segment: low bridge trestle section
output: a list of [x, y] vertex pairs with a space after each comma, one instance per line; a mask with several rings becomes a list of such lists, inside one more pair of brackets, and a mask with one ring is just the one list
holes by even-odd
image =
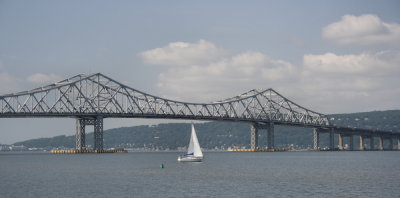
[[[331, 127], [319, 128], [314, 128], [313, 135], [314, 133], [314, 150], [321, 150], [319, 140], [320, 133], [329, 133], [329, 150], [336, 150], [334, 144], [334, 140], [335, 134], [338, 134], [338, 146], [337, 150], [351, 150], [351, 151], [355, 150], [354, 145], [354, 136], [360, 136], [360, 141], [359, 150], [375, 150], [375, 138], [379, 138], [378, 145], [378, 150], [390, 150], [394, 150], [393, 145], [393, 140], [397, 138], [397, 150], [400, 150], [400, 134], [395, 132], [366, 129], [353, 128], [349, 127], [345, 127], [329, 126]], [[347, 147], [344, 146], [344, 141], [345, 137], [349, 139]], [[389, 146], [385, 149], [384, 146], [384, 141], [387, 141]], [[369, 149], [367, 149], [366, 144], [367, 139], [369, 144]]]

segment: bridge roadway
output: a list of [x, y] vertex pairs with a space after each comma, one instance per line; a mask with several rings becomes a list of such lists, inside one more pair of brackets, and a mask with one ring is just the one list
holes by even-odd
[[319, 139], [320, 133], [328, 133], [330, 138], [329, 148], [335, 151], [334, 140], [335, 134], [339, 134], [339, 150], [343, 150], [343, 138], [350, 137], [350, 150], [353, 150], [353, 136], [360, 136], [360, 149], [364, 150], [365, 140], [372, 142], [370, 149], [374, 149], [374, 138], [379, 137], [379, 149], [383, 150], [383, 141], [389, 141], [390, 149], [393, 149], [393, 139], [397, 139], [397, 149], [400, 149], [400, 132], [396, 132], [355, 128], [335, 126], [331, 125], [326, 115], [304, 108], [281, 95], [272, 89], [260, 90], [253, 90], [225, 100], [209, 103], [189, 103], [170, 100], [148, 94], [126, 86], [100, 73], [89, 75], [81, 74], [50, 85], [23, 92], [8, 94], [0, 96], [0, 118], [54, 117], [62, 118], [67, 117], [76, 119], [76, 150], [86, 150], [85, 129], [88, 125], [94, 125], [94, 150], [103, 150], [103, 118], [146, 118], [169, 119], [206, 120], [245, 122], [250, 123], [251, 133], [250, 148], [254, 150], [258, 149], [258, 130], [267, 129], [267, 149], [274, 149], [274, 125], [314, 128], [314, 149], [319, 150]]

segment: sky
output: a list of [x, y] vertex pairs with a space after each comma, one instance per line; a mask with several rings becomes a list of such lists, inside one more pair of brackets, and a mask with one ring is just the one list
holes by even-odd
[[[305, 107], [324, 114], [400, 109], [400, 1], [353, 0], [255, 1], [108, 1], [56, 1], [0, 0], [0, 95], [27, 90], [46, 85], [82, 73], [88, 74], [99, 72], [131, 87], [153, 95], [186, 102], [208, 102], [225, 99], [251, 90], [272, 88], [293, 101]], [[75, 134], [75, 119], [20, 119], [2, 118], [0, 122], [0, 143], [10, 144], [15, 142], [33, 138]], [[105, 119], [105, 129], [117, 127], [170, 122], [174, 120], [117, 119]]]

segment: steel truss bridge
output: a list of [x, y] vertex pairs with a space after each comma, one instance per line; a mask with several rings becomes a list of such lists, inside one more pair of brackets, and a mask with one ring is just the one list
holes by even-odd
[[50, 85], [23, 92], [8, 94], [0, 96], [0, 118], [54, 117], [68, 117], [76, 119], [76, 149], [81, 150], [86, 149], [85, 136], [85, 125], [94, 125], [94, 150], [103, 150], [103, 118], [147, 118], [170, 119], [208, 120], [249, 122], [251, 126], [251, 149], [258, 150], [258, 130], [267, 129], [267, 145], [269, 149], [274, 149], [274, 125], [281, 125], [314, 128], [314, 149], [319, 149], [319, 133], [330, 133], [330, 149], [334, 150], [334, 133], [339, 134], [339, 150], [343, 149], [343, 137], [351, 137], [350, 146], [353, 150], [352, 140], [354, 135], [360, 135], [360, 148], [364, 150], [363, 143], [364, 139], [369, 139], [372, 150], [374, 137], [379, 137], [379, 149], [383, 149], [383, 140], [390, 140], [391, 149], [393, 145], [393, 139], [397, 139], [400, 150], [400, 132], [394, 132], [334, 126], [330, 124], [327, 116], [305, 108], [291, 101], [272, 89], [260, 90], [253, 90], [228, 99], [210, 103], [193, 103], [170, 100], [148, 94], [126, 86], [100, 73], [89, 75], [78, 75]]

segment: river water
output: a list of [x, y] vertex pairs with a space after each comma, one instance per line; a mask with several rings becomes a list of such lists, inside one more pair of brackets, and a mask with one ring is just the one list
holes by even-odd
[[[276, 152], [272, 153], [204, 152], [205, 160], [200, 163], [180, 163], [176, 161], [178, 153], [172, 152], [135, 152], [123, 154], [83, 154], [59, 155], [44, 153], [0, 153], [0, 197], [132, 197], [400, 197], [400, 151], [370, 151], [356, 152], [346, 152]], [[164, 168], [160, 168], [161, 163], [165, 164]]]

